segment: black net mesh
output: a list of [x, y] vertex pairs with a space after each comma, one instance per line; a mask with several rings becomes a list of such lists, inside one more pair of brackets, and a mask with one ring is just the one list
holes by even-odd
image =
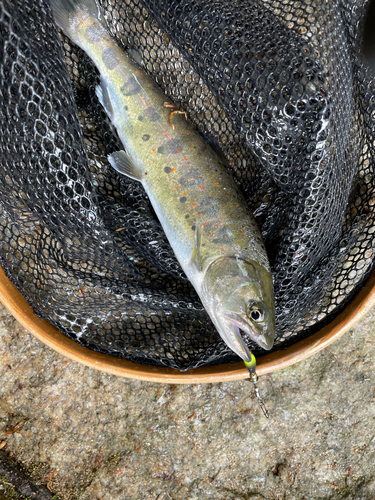
[[[144, 68], [205, 135], [214, 139], [229, 161], [231, 169], [262, 229], [274, 275], [277, 332], [274, 349], [281, 349], [312, 333], [334, 317], [363, 285], [373, 266], [373, 220], [375, 211], [374, 146], [375, 97], [373, 77], [361, 61], [360, 50], [365, 1], [282, 0], [278, 1], [174, 1], [102, 0], [101, 5], [112, 34], [120, 45], [141, 55]], [[91, 349], [143, 363], [184, 369], [239, 360], [223, 343], [177, 261], [141, 185], [115, 173], [109, 166], [106, 155], [122, 147], [94, 93], [99, 74], [85, 54], [56, 30], [47, 0], [0, 0], [0, 109], [1, 117], [0, 156], [1, 196], [0, 211], [1, 265], [38, 314], [74, 340]], [[255, 354], [263, 352], [253, 345]]]

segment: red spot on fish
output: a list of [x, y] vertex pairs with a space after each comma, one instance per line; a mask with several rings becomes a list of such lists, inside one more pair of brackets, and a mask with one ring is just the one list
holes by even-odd
[[195, 203], [191, 203], [191, 207], [192, 205], [193, 207], [197, 205], [197, 203], [193, 202]]
[[241, 230], [242, 233], [244, 233], [244, 230]]
[[227, 251], [223, 248], [221, 248], [220, 251], [224, 252]]
[[219, 182], [215, 183], [218, 185], [221, 183]]
[[157, 150], [154, 148], [153, 147], [152, 152], [155, 152]]
[[84, 294], [80, 288], [79, 291], [82, 297], [84, 297]]
[[181, 194], [185, 195], [186, 193], [186, 191], [185, 191]]
[[177, 152], [181, 152], [183, 150], [179, 149], [178, 148]]
[[137, 73], [138, 75], [142, 75], [141, 74], [138, 70]]
[[215, 227], [219, 227], [223, 224], [220, 222], [219, 222], [215, 224]]
[[188, 161], [188, 158], [186, 157], [183, 158], [185, 159], [183, 160]]
[[234, 204], [233, 202], [233, 206], [236, 206], [235, 202]]
[[205, 186], [199, 185], [197, 186], [202, 190], [206, 189], [205, 188]]
[[173, 168], [172, 167], [171, 172], [174, 172], [176, 170]]
[[178, 189], [179, 187], [180, 186], [175, 186], [175, 189]]
[[198, 212], [197, 215], [200, 215], [201, 212]]

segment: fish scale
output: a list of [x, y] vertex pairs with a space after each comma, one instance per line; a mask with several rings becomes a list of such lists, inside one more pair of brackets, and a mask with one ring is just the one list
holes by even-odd
[[100, 71], [101, 84], [97, 91], [99, 99], [116, 128], [125, 151], [117, 152], [109, 157], [111, 165], [119, 171], [141, 182], [181, 266], [200, 297], [205, 308], [223, 339], [233, 351], [249, 364], [253, 358], [243, 337], [243, 333], [266, 349], [272, 348], [274, 336], [274, 302], [271, 271], [260, 232], [252, 215], [229, 172], [228, 167], [217, 154], [202, 138], [195, 128], [176, 109], [157, 85], [111, 38], [94, 0], [51, 0], [56, 21], [66, 34], [86, 52]]

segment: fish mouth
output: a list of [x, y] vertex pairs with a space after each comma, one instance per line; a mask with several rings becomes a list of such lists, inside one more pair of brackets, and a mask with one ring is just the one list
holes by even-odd
[[234, 313], [226, 313], [226, 318], [231, 324], [235, 331], [236, 335], [240, 337], [239, 340], [244, 343], [243, 337], [246, 335], [254, 342], [261, 347], [266, 350], [270, 350], [272, 347], [264, 336], [259, 334], [256, 330], [252, 329], [240, 316]]

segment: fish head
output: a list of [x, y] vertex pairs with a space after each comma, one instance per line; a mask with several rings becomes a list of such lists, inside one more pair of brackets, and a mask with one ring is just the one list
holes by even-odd
[[275, 320], [272, 276], [270, 270], [254, 261], [247, 261], [233, 257], [218, 258], [207, 268], [202, 289], [206, 307], [220, 335], [227, 345], [243, 359], [249, 363], [251, 357], [249, 349], [245, 341], [247, 337], [265, 350], [271, 349], [273, 345], [275, 332]]

